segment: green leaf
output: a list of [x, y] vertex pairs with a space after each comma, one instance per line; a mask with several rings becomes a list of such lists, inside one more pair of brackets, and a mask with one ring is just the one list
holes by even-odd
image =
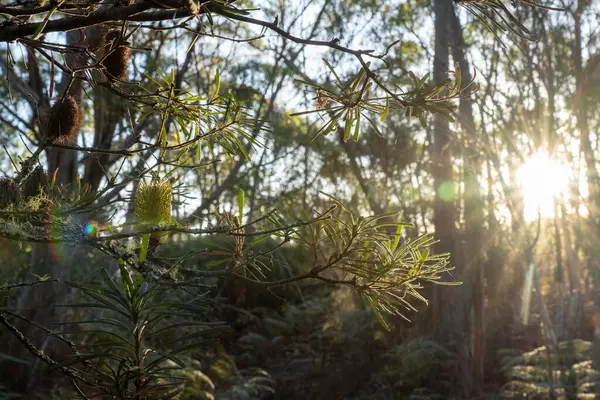
[[429, 78], [430, 74], [429, 72], [425, 74], [423, 78], [419, 81], [418, 86], [419, 88], [424, 86], [427, 82]]
[[384, 136], [380, 130], [375, 122], [370, 118], [366, 115], [364, 115], [364, 116], [367, 120], [377, 135], [383, 138]]
[[145, 262], [147, 257], [148, 249], [149, 247], [150, 233], [149, 233], [142, 235], [142, 241], [140, 251], [139, 261], [141, 262]]
[[334, 76], [336, 80], [336, 82], [335, 82], [338, 87], [343, 90], [344, 88], [344, 86], [340, 78], [331, 65], [325, 58], [322, 58], [327, 67], [332, 73]]
[[436, 281], [429, 279], [427, 279], [427, 280], [440, 286], [459, 286], [463, 284], [463, 282], [461, 281]]
[[353, 138], [354, 142], [358, 142], [359, 135], [360, 131], [360, 122], [361, 114], [363, 114], [357, 108], [356, 113], [356, 123], [354, 132], [354, 136]]
[[383, 55], [387, 55], [392, 47], [401, 41], [400, 39], [394, 41], [387, 46]]
[[109, 275], [108, 272], [105, 268], [101, 268], [101, 274], [104, 281], [105, 282], [109, 285], [113, 292], [121, 294], [118, 288], [115, 283]]
[[398, 225], [395, 236], [394, 242], [391, 249], [392, 252], [395, 252], [398, 247], [398, 245], [400, 241], [402, 232], [404, 228], [404, 225], [400, 224], [401, 225]]
[[371, 296], [365, 295], [365, 296], [369, 302], [376, 316], [380, 323], [387, 331], [391, 331], [390, 327], [388, 325], [384, 319], [382, 315], [375, 302]]
[[119, 321], [115, 319], [109, 318], [99, 318], [101, 319], [85, 320], [70, 321], [64, 322], [59, 322], [55, 325], [75, 325], [94, 324], [98, 324], [111, 325], [116, 327], [126, 332], [129, 328], [126, 325]]
[[[175, 129], [176, 140], [177, 144], [181, 144], [181, 138], [179, 132], [179, 125], [176, 120], [176, 122], [172, 125], [174, 125]], [[179, 117], [178, 120], [181, 120]]]
[[129, 299], [133, 298], [135, 290], [131, 277], [125, 265], [125, 263], [120, 260], [119, 265], [120, 270], [121, 274], [121, 278], [122, 282], [125, 292]]
[[320, 89], [330, 93], [332, 92], [328, 91], [327, 90], [322, 88], [318, 85], [314, 83], [300, 79], [294, 79], [294, 82], [312, 87], [316, 89]]
[[385, 121], [389, 112], [390, 107], [389, 98], [386, 98], [386, 103], [385, 108], [380, 118], [380, 121]]
[[217, 68], [216, 72], [215, 81], [215, 93], [213, 97], [216, 98], [219, 96], [220, 86], [220, 72], [218, 68]]
[[[153, 351], [160, 355], [162, 359], [168, 359], [174, 362], [181, 368], [185, 368], [186, 366], [184, 362], [177, 357], [161, 351], [155, 348], [154, 347]], [[152, 371], [152, 369], [156, 366], [160, 366], [160, 362], [155, 364], [151, 364], [146, 368], [145, 368], [147, 373]]]
[[248, 246], [250, 248], [256, 246], [264, 241], [270, 237], [270, 234], [268, 235], [259, 236], [251, 242]]
[[351, 112], [347, 112], [345, 120], [345, 126], [343, 142], [346, 143], [348, 140], [350, 136], [353, 123], [354, 122], [352, 117]]
[[100, 334], [105, 335], [111, 338], [115, 339], [126, 348], [131, 349], [129, 350], [134, 351], [134, 347], [132, 343], [125, 337], [118, 334], [112, 331], [100, 329], [79, 329], [72, 333], [89, 333]]
[[100, 295], [113, 300], [117, 302], [127, 309], [129, 306], [127, 299], [122, 296], [121, 292], [112, 290], [105, 288], [87, 285], [82, 285], [69, 281], [65, 281], [65, 284], [71, 287], [78, 289], [82, 291], [88, 295]]
[[235, 137], [233, 137], [233, 140], [239, 150], [247, 161], [251, 161], [251, 159], [248, 153], [245, 148], [239, 140]]
[[[191, 321], [187, 321], [178, 323], [172, 323], [167, 326], [157, 330], [153, 331], [153, 334], [156, 335], [172, 329], [190, 327], [192, 326], [203, 327], [214, 325], [219, 323], [208, 322], [200, 321]], [[223, 328], [221, 329], [227, 329], [226, 325], [217, 325]]]
[[31, 38], [33, 40], [37, 40], [42, 35], [43, 31], [50, 19], [53, 15], [64, 2], [64, 0], [56, 4], [47, 14], [43, 21], [39, 24]]
[[108, 356], [110, 354], [95, 353], [91, 354], [83, 354], [73, 355], [69, 357], [65, 360], [57, 364], [56, 367], [67, 367], [78, 364], [84, 361], [88, 361], [94, 359]]
[[126, 318], [131, 319], [131, 316], [113, 307], [107, 307], [106, 305], [97, 303], [70, 303], [68, 304], [56, 304], [55, 307], [68, 308], [82, 308], [86, 309], [89, 308], [99, 308], [103, 309], [117, 312]]
[[319, 191], [319, 193], [331, 199], [337, 204], [342, 207], [345, 211], [351, 215], [352, 215], [350, 209], [341, 201], [334, 196], [330, 194], [326, 193], [322, 191]]
[[413, 82], [413, 86], [417, 89], [420, 87], [419, 83], [420, 81], [412, 71], [409, 71], [409, 74]]
[[332, 107], [327, 108], [323, 108], [316, 110], [309, 110], [288, 114], [291, 116], [299, 116], [328, 111], [337, 111], [345, 108], [343, 107], [345, 106], [334, 106]]
[[[352, 84], [350, 85], [350, 89], [353, 93], [355, 91], [363, 77], [365, 76], [366, 72], [364, 68], [361, 68], [359, 72], [355, 78], [354, 77]], [[368, 66], [371, 63], [367, 63]]]
[[190, 43], [186, 51], [186, 56], [189, 53], [197, 41], [200, 36], [200, 34], [196, 34]]

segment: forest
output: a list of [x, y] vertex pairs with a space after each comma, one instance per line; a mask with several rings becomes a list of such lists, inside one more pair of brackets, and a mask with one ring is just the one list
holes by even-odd
[[0, 399], [273, 400], [600, 399], [600, 0], [1, 0], [0, 11]]

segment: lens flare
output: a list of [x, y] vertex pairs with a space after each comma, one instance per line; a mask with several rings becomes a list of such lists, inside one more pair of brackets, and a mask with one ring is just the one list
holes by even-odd
[[96, 235], [97, 230], [96, 226], [88, 224], [87, 224], [84, 229], [85, 234], [88, 236], [92, 237]]

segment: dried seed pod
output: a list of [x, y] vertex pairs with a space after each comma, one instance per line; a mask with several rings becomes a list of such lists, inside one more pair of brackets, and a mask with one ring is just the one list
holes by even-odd
[[81, 120], [81, 116], [78, 104], [72, 96], [67, 95], [57, 101], [51, 108], [48, 116], [47, 133], [47, 139], [53, 142], [67, 143], [75, 140], [79, 131]]
[[110, 81], [119, 80], [123, 80], [127, 74], [127, 69], [130, 57], [130, 49], [123, 44], [120, 30], [112, 30], [107, 33], [104, 39], [104, 53], [106, 56], [103, 61], [106, 76]]
[[43, 168], [38, 166], [34, 169], [23, 183], [22, 186], [22, 194], [25, 199], [29, 199], [38, 196], [42, 192], [46, 193], [48, 185], [48, 177]]
[[21, 194], [19, 186], [14, 180], [10, 179], [0, 179], [0, 209], [6, 209], [9, 205], [17, 203], [21, 198]]
[[[172, 190], [171, 182], [153, 179], [149, 182], [143, 181], [139, 183], [136, 193], [135, 203], [136, 209], [135, 208], [136, 219], [141, 223], [148, 226], [167, 225], [171, 224]], [[165, 242], [168, 237], [168, 232], [156, 232], [151, 235], [151, 239], [160, 242]]]

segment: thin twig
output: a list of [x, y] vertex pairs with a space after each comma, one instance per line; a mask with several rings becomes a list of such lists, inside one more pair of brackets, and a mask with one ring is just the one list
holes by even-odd
[[34, 282], [24, 282], [0, 286], [0, 292], [18, 288], [36, 286], [40, 284], [51, 283], [55, 283], [59, 282], [59, 279], [50, 279], [46, 280], [42, 280]]

